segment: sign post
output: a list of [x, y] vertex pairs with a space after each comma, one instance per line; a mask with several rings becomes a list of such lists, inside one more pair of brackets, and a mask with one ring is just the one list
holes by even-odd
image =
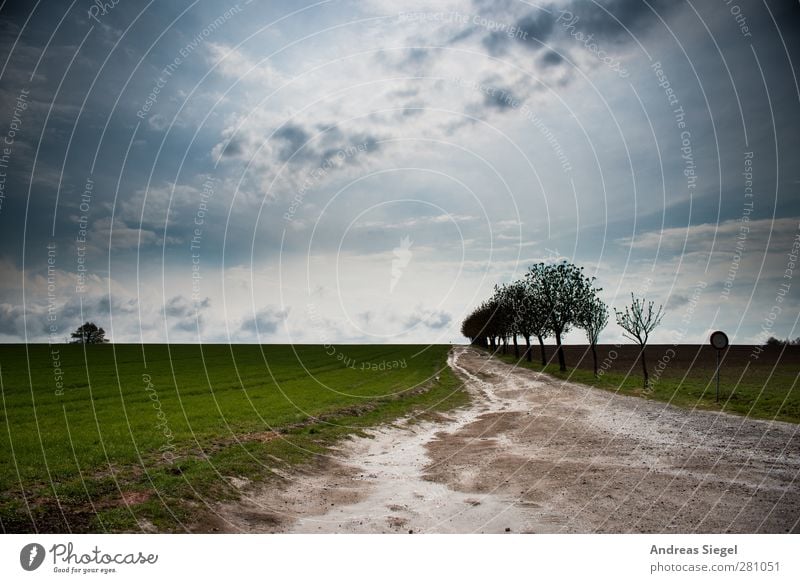
[[716, 349], [717, 353], [716, 380], [716, 402], [719, 403], [720, 375], [721, 352], [729, 346], [729, 341], [727, 335], [721, 331], [714, 331], [710, 337], [711, 346]]

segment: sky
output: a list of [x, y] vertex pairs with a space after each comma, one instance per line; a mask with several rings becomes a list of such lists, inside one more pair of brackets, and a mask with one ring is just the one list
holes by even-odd
[[[496, 285], [519, 278], [533, 262], [569, 260], [597, 279], [603, 301], [620, 310], [634, 293], [665, 306], [666, 315], [651, 342], [705, 343], [711, 330], [723, 329], [736, 344], [799, 336], [800, 292], [800, 89], [800, 9], [797, 2], [616, 0], [531, 2], [471, 0], [396, 3], [387, 0], [296, 2], [196, 1], [106, 2], [2, 2], [0, 26], [0, 342], [62, 342], [82, 321], [96, 321], [114, 342], [461, 343], [460, 322]], [[600, 342], [624, 341], [613, 317]], [[565, 340], [584, 342], [577, 329]]]

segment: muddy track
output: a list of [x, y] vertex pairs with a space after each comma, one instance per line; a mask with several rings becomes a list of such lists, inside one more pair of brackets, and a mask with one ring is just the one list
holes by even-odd
[[232, 532], [581, 532], [800, 532], [800, 426], [703, 411], [691, 411], [559, 380], [528, 370], [516, 369], [469, 347], [456, 347], [448, 360], [473, 396], [471, 405], [433, 422], [403, 422], [373, 430], [371, 438], [352, 439], [314, 468], [286, 476], [286, 485], [253, 492], [243, 483], [243, 501], [220, 507], [220, 529]]

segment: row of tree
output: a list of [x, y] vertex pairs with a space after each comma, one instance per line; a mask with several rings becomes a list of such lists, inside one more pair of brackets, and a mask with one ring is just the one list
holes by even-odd
[[779, 347], [777, 348], [788, 346], [800, 346], [800, 337], [793, 339], [785, 338], [787, 339], [780, 339], [770, 336], [765, 342], [765, 347]]
[[[532, 360], [531, 339], [536, 337], [541, 349], [542, 365], [548, 364], [544, 340], [549, 337], [555, 338], [557, 356], [560, 370], [565, 371], [567, 367], [561, 338], [572, 328], [579, 328], [585, 331], [592, 352], [594, 372], [597, 376], [597, 357], [596, 346], [600, 333], [608, 325], [609, 313], [608, 308], [598, 295], [602, 288], [595, 287], [596, 278], [585, 275], [583, 268], [565, 261], [557, 264], [538, 263], [530, 267], [521, 279], [508, 284], [494, 286], [494, 294], [466, 317], [462, 324], [461, 333], [474, 343], [496, 349], [501, 345], [504, 353], [513, 341], [515, 356], [520, 359], [519, 336], [525, 340], [525, 355], [528, 361]], [[645, 383], [648, 387], [648, 374], [644, 351], [649, 335], [663, 318], [663, 308], [631, 294], [632, 302], [621, 311], [615, 311], [616, 321], [624, 330], [627, 337], [639, 343], [641, 348], [640, 357]]]

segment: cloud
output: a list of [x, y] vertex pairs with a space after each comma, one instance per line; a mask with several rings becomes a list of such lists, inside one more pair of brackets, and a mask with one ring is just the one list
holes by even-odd
[[581, 28], [588, 34], [593, 34], [597, 38], [627, 42], [633, 40], [633, 36], [637, 35], [659, 21], [656, 14], [664, 18], [678, 4], [669, 0], [652, 0], [646, 3], [639, 0], [609, 0], [605, 2], [596, 4], [579, 0], [574, 0], [564, 9], [578, 17]]
[[731, 250], [731, 243], [741, 237], [747, 249], [764, 249], [768, 238], [778, 240], [791, 238], [798, 228], [798, 219], [786, 217], [777, 219], [760, 219], [744, 221], [738, 220], [729, 220], [718, 223], [707, 223], [649, 231], [632, 237], [620, 238], [619, 242], [625, 246], [637, 249], [658, 249], [669, 252], [702, 253], [710, 253], [712, 245], [716, 241], [716, 252], [723, 252]]
[[[112, 268], [128, 287], [105, 298], [111, 280], [92, 272], [83, 304], [86, 317], [102, 319], [118, 341], [196, 339], [198, 315], [189, 299], [190, 236], [202, 229], [203, 301], [198, 314], [214, 340], [230, 326], [249, 341], [260, 330], [278, 342], [290, 322], [297, 339], [320, 340], [297, 307], [290, 317], [279, 308], [287, 295], [316, 286], [326, 291], [311, 298], [333, 324], [319, 323], [331, 341], [423, 341], [457, 333], [458, 318], [497, 282], [516, 277], [532, 261], [562, 257], [593, 267], [603, 262], [602, 284], [622, 298], [654, 268], [668, 274], [652, 291], [683, 312], [694, 281], [705, 281], [702, 309], [712, 314], [726, 300], [724, 318], [747, 314], [752, 325], [773, 304], [796, 224], [784, 220], [798, 214], [795, 131], [793, 124], [770, 122], [796, 118], [797, 101], [790, 63], [796, 61], [797, 45], [781, 42], [765, 6], [751, 2], [746, 9], [767, 88], [752, 84], [753, 53], [728, 10], [663, 2], [548, 0], [538, 8], [516, 0], [446, 0], [435, 5], [415, 0], [401, 8], [435, 16], [458, 14], [459, 18], [400, 18], [396, 1], [374, 0], [309, 9], [247, 39], [251, 26], [287, 14], [273, 3], [249, 3], [247, 17], [230, 22], [171, 74], [128, 153], [133, 121], [160, 72], [201, 29], [210, 13], [199, 3], [140, 61], [172, 10], [162, 3], [143, 15], [141, 30], [126, 40], [124, 50], [110, 51], [121, 32], [97, 28], [87, 39], [64, 84], [58, 84], [86, 29], [85, 13], [69, 14], [42, 59], [42, 51], [60, 20], [55, 11], [35, 11], [22, 39], [16, 34], [26, 19], [13, 17], [0, 39], [9, 57], [0, 98], [7, 130], [20, 87], [29, 87], [31, 99], [15, 141], [1, 210], [0, 319], [4, 339], [21, 338], [25, 314], [30, 335], [41, 335], [47, 308], [42, 249], [52, 238], [58, 245], [60, 326], [79, 325], [80, 303], [75, 290], [75, 216], [89, 171], [96, 181], [89, 217], [94, 269]], [[691, 117], [691, 133], [700, 179], [697, 196], [687, 197], [674, 116], [635, 39], [663, 66], [687, 111], [708, 113]], [[746, 146], [756, 152], [756, 212], [780, 217], [776, 223], [752, 221], [741, 263], [735, 255], [737, 224], [716, 218], [741, 216], [741, 151]], [[257, 297], [265, 309], [251, 314], [247, 278], [232, 301], [229, 268], [255, 265], [269, 272]], [[414, 241], [414, 255], [394, 295], [388, 299], [393, 249], [404, 235]], [[786, 40], [796, 37], [798, 4], [771, 8]], [[631, 76], [619, 80], [583, 40], [590, 36], [603, 51], [624, 63]], [[207, 172], [217, 178], [202, 226], [196, 226]], [[114, 11], [114, 22], [127, 22], [139, 12], [121, 3]], [[562, 9], [573, 13], [575, 33], [559, 20]], [[731, 278], [731, 299], [719, 300], [719, 286]], [[297, 215], [288, 225], [283, 217], [297, 196]], [[475, 85], [491, 83], [497, 94], [488, 97]], [[140, 251], [140, 282], [130, 250]], [[424, 203], [405, 208], [387, 204], [403, 200]], [[181, 112], [167, 137], [163, 133], [179, 108]], [[560, 156], [578, 163], [564, 172]], [[21, 265], [24, 243], [25, 275], [7, 265]], [[96, 130], [107, 127], [98, 149]], [[731, 70], [718, 65], [723, 54]], [[352, 156], [347, 147], [365, 146]]]
[[[565, 4], [549, 4], [520, 15], [513, 23], [497, 30], [491, 30], [483, 35], [481, 42], [491, 56], [502, 56], [515, 47], [522, 47], [530, 51], [539, 51], [557, 36], [565, 36], [569, 30], [577, 30], [596, 39], [617, 43], [628, 42], [658, 21], [654, 12], [664, 17], [677, 3], [666, 0], [654, 0], [649, 3], [652, 9], [639, 0], [610, 0], [598, 3], [573, 0]], [[487, 4], [479, 0], [474, 3], [479, 11], [492, 23], [497, 21], [499, 12], [495, 4]], [[549, 52], [543, 59], [546, 65], [558, 65], [561, 61]], [[454, 37], [452, 41], [457, 42], [469, 36], [463, 33]], [[497, 27], [504, 23], [500, 22], [487, 28]]]
[[248, 56], [241, 48], [237, 48], [220, 43], [214, 42], [206, 44], [206, 51], [209, 65], [215, 65], [215, 70], [223, 76], [239, 82], [258, 85], [262, 87], [278, 87], [288, 81], [289, 77], [276, 67], [273, 60], [261, 58], [257, 60]]
[[104, 250], [109, 248], [129, 250], [150, 245], [160, 245], [162, 240], [156, 233], [150, 230], [131, 227], [121, 220], [109, 217], [96, 220], [93, 224], [92, 239], [94, 249]]
[[273, 306], [268, 306], [258, 311], [253, 317], [247, 318], [241, 323], [241, 330], [254, 333], [261, 335], [266, 335], [275, 333], [280, 325], [287, 319], [290, 309], [288, 308], [282, 310]]
[[210, 298], [206, 297], [202, 301], [196, 302], [189, 299], [181, 295], [177, 295], [169, 299], [162, 308], [162, 312], [172, 329], [185, 332], [198, 332], [203, 329], [205, 322], [204, 312], [210, 308], [211, 304]]
[[0, 335], [4, 335], [19, 338], [25, 338], [24, 314], [23, 306], [18, 306], [6, 303], [0, 304]]
[[564, 62], [564, 57], [560, 53], [555, 51], [549, 50], [542, 56], [541, 61], [545, 66], [550, 67], [558, 66]]
[[675, 292], [670, 295], [667, 301], [666, 309], [669, 311], [673, 311], [677, 310], [690, 302], [690, 298], [687, 294], [679, 293]]
[[[493, 91], [489, 92], [484, 95], [484, 106], [502, 111], [512, 109], [517, 109], [524, 100], [515, 97], [512, 89], [495, 86]], [[485, 81], [489, 86], [491, 86], [491, 82]]]
[[429, 310], [418, 307], [404, 322], [404, 326], [409, 329], [419, 326], [423, 326], [432, 330], [440, 330], [448, 326], [452, 320], [452, 315], [442, 310]]
[[308, 151], [303, 152], [304, 147], [311, 137], [300, 125], [288, 124], [275, 131], [273, 138], [284, 143], [278, 151], [278, 160], [285, 162], [296, 157], [301, 160], [304, 155], [308, 157]]
[[492, 31], [485, 35], [482, 40], [483, 45], [491, 55], [496, 56], [505, 54], [512, 43], [517, 43], [532, 49], [537, 50], [545, 43], [553, 31], [555, 20], [552, 14], [538, 9], [526, 15], [515, 22], [514, 27], [522, 33], [519, 38], [504, 31]]
[[468, 222], [476, 221], [478, 218], [470, 215], [441, 214], [439, 215], [421, 216], [400, 220], [388, 217], [384, 220], [376, 221], [360, 221], [352, 226], [353, 228], [360, 229], [401, 230], [410, 230], [418, 228], [455, 223], [459, 225]]

